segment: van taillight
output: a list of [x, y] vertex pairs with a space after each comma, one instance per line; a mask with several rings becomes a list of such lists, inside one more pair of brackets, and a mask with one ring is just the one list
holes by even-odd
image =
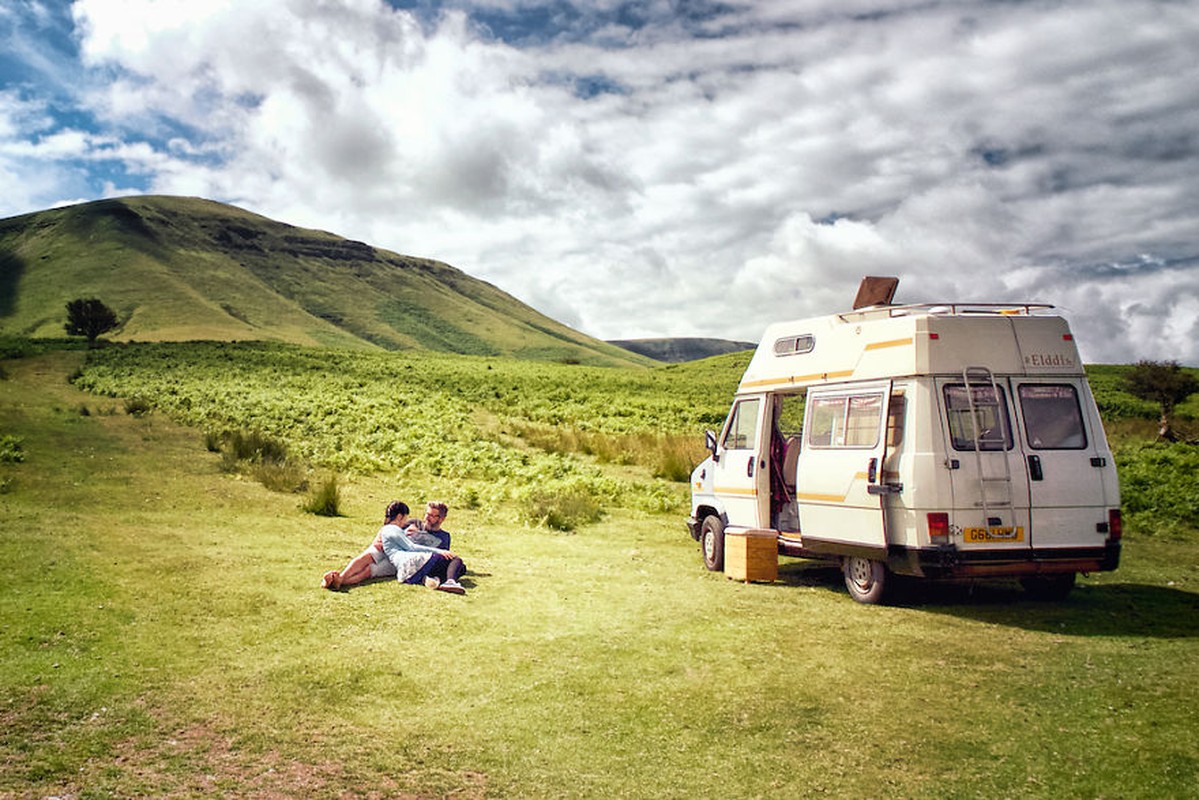
[[1122, 519], [1120, 509], [1109, 509], [1109, 541], [1119, 541], [1122, 537]]
[[931, 544], [946, 544], [949, 540], [949, 518], [947, 512], [932, 512], [927, 514], [929, 536]]

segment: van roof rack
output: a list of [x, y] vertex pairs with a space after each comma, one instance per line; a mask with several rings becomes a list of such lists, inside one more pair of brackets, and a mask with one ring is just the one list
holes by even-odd
[[1041, 303], [988, 303], [953, 302], [949, 303], [925, 303], [902, 305], [883, 305], [866, 307], [836, 315], [845, 321], [875, 317], [890, 317], [932, 315], [957, 316], [979, 315], [986, 316], [1030, 316], [1053, 309], [1053, 305]]

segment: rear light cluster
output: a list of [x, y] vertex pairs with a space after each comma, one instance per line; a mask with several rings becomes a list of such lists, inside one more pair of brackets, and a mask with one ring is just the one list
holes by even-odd
[[935, 544], [948, 544], [950, 535], [949, 522], [949, 515], [945, 512], [931, 512], [927, 514], [928, 528], [930, 543]]
[[1120, 509], [1109, 509], [1108, 517], [1109, 521], [1108, 527], [1109, 541], [1120, 541], [1122, 537], [1122, 518]]

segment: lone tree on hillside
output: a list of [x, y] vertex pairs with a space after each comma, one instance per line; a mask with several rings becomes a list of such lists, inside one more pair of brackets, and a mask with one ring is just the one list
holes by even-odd
[[1176, 405], [1184, 401], [1192, 394], [1199, 390], [1199, 382], [1193, 374], [1183, 371], [1176, 361], [1160, 362], [1142, 360], [1138, 362], [1126, 378], [1127, 387], [1130, 392], [1141, 399], [1159, 403], [1161, 411], [1159, 427], [1159, 438], [1168, 441], [1177, 441], [1178, 437], [1172, 428], [1173, 414]]
[[93, 347], [98, 336], [117, 327], [119, 323], [115, 312], [98, 299], [76, 299], [66, 303], [67, 315], [65, 330], [68, 335], [80, 335], [87, 336], [89, 347]]

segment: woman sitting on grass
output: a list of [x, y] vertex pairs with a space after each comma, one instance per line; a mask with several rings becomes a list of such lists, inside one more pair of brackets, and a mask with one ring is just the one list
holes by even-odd
[[360, 583], [368, 578], [395, 576], [401, 582], [413, 584], [423, 583], [431, 588], [457, 594], [466, 593], [457, 579], [465, 572], [465, 566], [461, 559], [449, 551], [416, 543], [409, 539], [404, 529], [409, 509], [403, 502], [394, 501], [386, 507], [384, 523], [369, 547], [340, 571], [329, 571], [322, 577], [322, 587], [334, 590]]

